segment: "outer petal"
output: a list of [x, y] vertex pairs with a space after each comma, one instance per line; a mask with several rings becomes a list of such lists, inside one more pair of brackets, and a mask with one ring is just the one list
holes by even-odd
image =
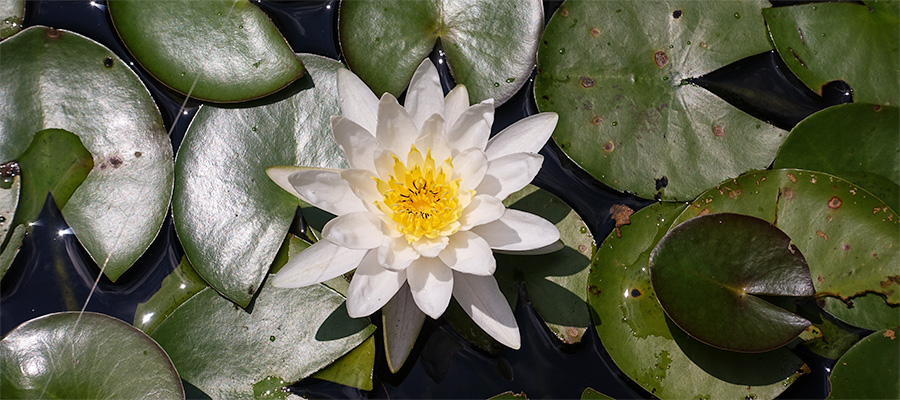
[[558, 114], [551, 112], [545, 112], [530, 116], [518, 121], [497, 134], [487, 144], [485, 152], [489, 160], [493, 160], [509, 154], [522, 152], [531, 153], [537, 153], [549, 139], [558, 121]]
[[318, 169], [316, 168], [310, 168], [294, 166], [273, 166], [266, 169], [266, 172], [270, 179], [283, 189], [294, 196], [306, 201], [296, 190], [290, 182], [289, 177], [296, 172], [311, 169]]
[[484, 238], [494, 250], [517, 251], [529, 250], [548, 246], [560, 239], [559, 232], [553, 224], [546, 220], [533, 214], [512, 209], [507, 209], [503, 216], [497, 220], [486, 224], [473, 227], [471, 231]]
[[463, 112], [448, 131], [448, 140], [455, 153], [470, 148], [484, 149], [487, 143], [494, 117], [494, 108], [493, 99], [488, 99], [470, 107]]
[[373, 178], [375, 174], [369, 170], [359, 169], [345, 169], [340, 172], [342, 178], [347, 181], [353, 191], [362, 202], [369, 212], [374, 214], [381, 215], [382, 213], [375, 204], [376, 201], [381, 201], [383, 198], [377, 189], [377, 184]]
[[504, 254], [517, 255], [540, 255], [552, 253], [562, 249], [566, 246], [561, 240], [557, 240], [557, 241], [549, 245], [534, 249], [530, 250], [518, 251], [513, 251], [495, 250], [496, 253]]
[[338, 245], [354, 249], [371, 249], [380, 246], [384, 240], [382, 221], [380, 218], [366, 211], [361, 211], [342, 215], [332, 219], [325, 224], [322, 231], [322, 237], [327, 240]]
[[376, 137], [379, 147], [392, 151], [399, 159], [405, 163], [411, 146], [417, 138], [419, 132], [406, 111], [391, 94], [385, 93], [382, 97], [378, 107], [378, 121], [376, 131]]
[[453, 271], [454, 279], [453, 296], [465, 311], [477, 325], [499, 342], [513, 349], [520, 349], [521, 341], [518, 327], [510, 306], [500, 290], [496, 281], [492, 276], [477, 276]]
[[419, 66], [415, 72], [410, 82], [405, 101], [405, 107], [417, 128], [421, 128], [425, 120], [436, 114], [443, 116], [444, 108], [444, 103], [443, 90], [441, 86], [437, 70], [430, 59], [426, 58]]
[[377, 144], [374, 135], [360, 125], [345, 117], [337, 116], [331, 117], [333, 135], [343, 152], [350, 166], [353, 168], [365, 169], [371, 171], [375, 171], [373, 158]]
[[326, 240], [321, 240], [297, 255], [291, 258], [273, 278], [272, 284], [277, 287], [288, 288], [301, 287], [323, 282], [341, 275], [352, 270], [358, 266], [368, 250], [360, 250], [343, 247]]
[[454, 179], [457, 178], [461, 179], [460, 184], [460, 190], [471, 190], [478, 186], [484, 177], [488, 167], [487, 159], [481, 149], [475, 148], [469, 148], [458, 153], [452, 160], [454, 168]]
[[464, 209], [459, 221], [461, 225], [460, 230], [470, 230], [472, 227], [485, 224], [496, 220], [504, 215], [506, 208], [499, 199], [490, 195], [476, 195], [468, 206]]
[[463, 112], [470, 106], [468, 94], [466, 87], [462, 84], [458, 84], [446, 95], [444, 102], [445, 106], [444, 113], [444, 118], [448, 127], [452, 127]]
[[488, 161], [487, 171], [482, 181], [476, 189], [476, 193], [493, 195], [499, 199], [504, 199], [510, 194], [523, 188], [530, 183], [541, 169], [543, 156], [532, 153], [514, 153]]
[[479, 236], [469, 231], [460, 231], [450, 237], [448, 246], [439, 254], [439, 258], [449, 267], [453, 270], [470, 274], [485, 276], [492, 275], [496, 269], [496, 263], [491, 249], [487, 242]]
[[450, 300], [453, 288], [453, 275], [451, 269], [437, 258], [420, 258], [412, 263], [406, 270], [409, 284], [415, 302], [423, 312], [434, 319], [439, 318], [447, 308]]
[[404, 284], [397, 293], [384, 307], [382, 311], [382, 324], [384, 331], [384, 343], [386, 356], [389, 369], [394, 373], [398, 372], [409, 355], [420, 332], [425, 319], [425, 314], [419, 309], [414, 300], [407, 284]]
[[430, 149], [433, 158], [438, 166], [452, 154], [446, 136], [444, 119], [439, 115], [433, 115], [422, 124], [420, 136], [415, 143], [418, 149], [424, 153]]
[[341, 68], [337, 72], [337, 80], [338, 94], [343, 116], [348, 118], [362, 127], [374, 135], [377, 126], [378, 106], [378, 98], [368, 87], [364, 82], [349, 70]]
[[369, 251], [359, 265], [350, 283], [347, 295], [347, 307], [350, 317], [357, 318], [367, 316], [381, 308], [394, 296], [407, 279], [404, 271], [396, 272], [385, 269], [378, 262], [374, 251]]
[[382, 267], [395, 271], [399, 271], [405, 269], [414, 261], [420, 257], [420, 254], [406, 241], [405, 237], [386, 237], [384, 241], [377, 251], [377, 260]]
[[367, 210], [360, 199], [356, 197], [351, 187], [341, 176], [337, 170], [311, 169], [296, 172], [288, 176], [288, 181], [301, 196], [306, 201], [321, 209], [336, 215], [340, 215]]
[[413, 248], [423, 257], [437, 257], [440, 252], [446, 247], [449, 241], [446, 236], [438, 236], [438, 237], [431, 239], [423, 237], [412, 243]]

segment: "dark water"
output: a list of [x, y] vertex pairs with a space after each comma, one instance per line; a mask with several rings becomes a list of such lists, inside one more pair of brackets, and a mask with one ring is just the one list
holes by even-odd
[[[292, 386], [292, 390], [307, 397], [344, 398], [485, 398], [509, 390], [525, 392], [530, 398], [578, 398], [585, 387], [592, 387], [616, 398], [646, 398], [651, 396], [620, 373], [605, 352], [594, 329], [589, 329], [582, 344], [562, 345], [541, 322], [522, 295], [515, 314], [522, 331], [522, 351], [503, 350], [496, 357], [480, 353], [440, 320], [428, 321], [407, 365], [397, 374], [389, 374], [379, 345], [376, 356], [375, 389], [370, 393], [310, 378]], [[33, 231], [25, 238], [22, 249], [0, 286], [0, 334], [27, 320], [50, 312], [81, 309], [100, 271], [73, 236], [65, 233], [68, 227], [53, 202], [48, 200]], [[786, 130], [808, 115], [828, 105], [852, 100], [852, 93], [839, 82], [825, 89], [825, 97], [814, 94], [797, 81], [771, 51], [743, 60], [693, 81], [747, 112]], [[170, 130], [173, 148], [177, 151], [189, 122], [199, 105], [157, 84], [129, 55], [114, 33], [103, 1], [27, 1], [25, 26], [44, 25], [81, 33], [110, 48], [140, 76], [160, 108], [166, 128]], [[605, 238], [614, 226], [607, 211], [612, 204], [625, 204], [636, 210], [654, 202], [610, 189], [577, 167], [551, 142], [541, 151], [546, 161], [535, 183], [559, 196], [581, 215], [596, 238]], [[148, 299], [177, 264], [183, 252], [174, 233], [170, 215], [166, 220], [159, 236], [140, 260], [115, 284], [101, 277], [86, 310], [107, 313], [131, 323], [137, 304]], [[269, 14], [296, 52], [308, 52], [336, 58], [341, 54], [335, 37], [337, 1], [265, 1], [258, 4]], [[827, 393], [827, 369], [829, 362], [811, 354], [800, 354], [813, 368], [813, 373], [800, 378], [781, 398], [823, 398]], [[494, 134], [520, 118], [537, 112], [533, 97], [533, 75], [519, 93], [497, 110]], [[453, 86], [446, 63], [438, 64], [445, 87]], [[546, 20], [561, 2], [545, 1]], [[435, 62], [443, 57], [438, 49], [431, 56]]]

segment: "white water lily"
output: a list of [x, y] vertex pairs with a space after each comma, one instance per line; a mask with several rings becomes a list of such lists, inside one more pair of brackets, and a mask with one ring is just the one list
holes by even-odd
[[519, 121], [488, 140], [495, 111], [492, 98], [470, 107], [466, 88], [459, 84], [444, 98], [435, 67], [427, 58], [417, 69], [410, 83], [404, 107], [389, 93], [379, 99], [355, 74], [343, 69], [338, 72], [338, 88], [343, 116], [332, 117], [333, 134], [351, 168], [343, 170], [301, 169], [294, 167], [271, 167], [267, 173], [277, 184], [305, 201], [336, 215], [322, 230], [322, 239], [290, 260], [272, 279], [276, 287], [301, 287], [326, 281], [356, 269], [348, 289], [347, 308], [351, 317], [366, 317], [386, 305], [392, 298], [405, 299], [410, 295], [398, 292], [407, 284], [421, 322], [421, 312], [435, 319], [444, 313], [452, 296], [481, 328], [505, 346], [520, 348], [520, 334], [512, 311], [493, 276], [496, 266], [492, 251], [544, 253], [561, 248], [558, 229], [551, 223], [533, 214], [506, 208], [500, 201], [530, 183], [541, 168], [543, 157], [536, 153], [550, 137], [558, 119], [556, 113], [541, 113]]

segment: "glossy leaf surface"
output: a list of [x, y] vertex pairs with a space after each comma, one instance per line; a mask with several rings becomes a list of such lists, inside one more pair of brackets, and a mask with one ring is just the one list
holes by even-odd
[[370, 336], [364, 342], [328, 366], [312, 375], [312, 377], [367, 391], [373, 390], [373, 371], [376, 353], [374, 336]]
[[185, 302], [197, 294], [208, 286], [194, 270], [186, 258], [182, 256], [181, 262], [163, 281], [160, 288], [150, 299], [138, 305], [135, 313], [134, 326], [151, 336], [159, 324], [163, 321]]
[[0, 387], [4, 398], [109, 399], [166, 399], [185, 398], [180, 378], [165, 352], [149, 337], [139, 330], [113, 317], [95, 313], [64, 312], [42, 316], [28, 321], [9, 332], [0, 342], [0, 369], [2, 376]]
[[874, 332], [853, 346], [835, 365], [829, 379], [831, 386], [830, 399], [891, 399], [900, 398], [900, 380], [896, 379], [900, 371], [900, 340], [897, 336], [900, 330], [896, 326]]
[[21, 29], [24, 15], [25, 5], [25, 0], [0, 0], [0, 40], [5, 39], [15, 34]]
[[4, 249], [3, 244], [9, 231], [13, 226], [13, 220], [20, 197], [21, 179], [20, 171], [17, 163], [9, 163], [0, 166], [0, 250]]
[[110, 15], [118, 33], [127, 48], [150, 73], [167, 86], [197, 99], [220, 102], [231, 102], [258, 98], [287, 86], [303, 74], [304, 66], [267, 16], [258, 7], [247, 0], [175, 0], [163, 1], [118, 0], [109, 2]]
[[757, 296], [809, 297], [815, 293], [804, 258], [791, 244], [791, 239], [775, 226], [761, 219], [737, 214], [722, 213], [696, 217], [671, 229], [652, 251], [649, 263], [653, 289], [666, 314], [681, 328], [696, 339], [722, 349], [746, 352], [763, 352], [783, 346], [795, 338], [810, 325], [808, 321]]
[[267, 104], [249, 108], [218, 108], [202, 105], [189, 127], [176, 159], [176, 180], [173, 208], [175, 226], [187, 257], [199, 275], [218, 291], [245, 308], [262, 282], [295, 214], [299, 201], [270, 180], [265, 171], [268, 167], [278, 165], [299, 165], [338, 168], [345, 167], [343, 156], [331, 135], [330, 116], [339, 114], [335, 74], [341, 63], [318, 56], [302, 56], [312, 78], [305, 78], [293, 85], [290, 97]]
[[617, 190], [629, 191], [646, 198], [660, 197], [665, 200], [690, 200], [707, 188], [751, 169], [762, 169], [770, 164], [786, 133], [738, 110], [713, 94], [686, 81], [747, 57], [770, 49], [759, 11], [768, 1], [666, 1], [652, 4], [638, 1], [567, 2], [558, 9], [549, 22], [539, 48], [535, 95], [539, 110], [558, 112], [560, 120], [553, 137], [565, 153], [594, 177]]
[[659, 398], [742, 398], [749, 396], [759, 398], [773, 398], [786, 389], [803, 371], [805, 364], [785, 347], [767, 353], [739, 353], [717, 349], [699, 342], [687, 335], [667, 318], [651, 286], [648, 264], [651, 251], [669, 229], [674, 219], [684, 208], [682, 204], [661, 203], [649, 206], [632, 215], [630, 224], [621, 227], [621, 238], [612, 233], [594, 255], [588, 286], [589, 302], [596, 313], [594, 323], [604, 346], [617, 366], [639, 385]]
[[770, 8], [763, 10], [766, 24], [776, 49], [790, 70], [813, 91], [821, 94], [823, 85], [834, 80], [843, 80], [852, 88], [854, 99], [859, 102], [897, 105], [900, 98], [900, 82], [897, 78], [897, 72], [900, 68], [900, 40], [895, 33], [900, 29], [900, 19], [897, 2], [876, 0], [858, 4], [843, 2], [819, 4], [806, 4], [788, 7]]
[[156, 105], [139, 79], [114, 53], [91, 40], [71, 32], [36, 26], [25, 30], [0, 44], [0, 68], [4, 71], [0, 78], [0, 160], [12, 160], [24, 153], [36, 133], [51, 128], [75, 133], [93, 157], [93, 168], [62, 209], [63, 216], [83, 246], [108, 277], [114, 281], [142, 254], [158, 233], [168, 208], [173, 182], [172, 148]]
[[339, 24], [341, 48], [350, 68], [371, 87], [377, 95], [388, 91], [398, 97], [407, 86], [416, 68], [431, 51], [439, 38], [454, 80], [467, 87], [471, 104], [489, 98], [494, 98], [497, 104], [502, 104], [521, 88], [532, 72], [537, 44], [543, 24], [543, 4], [535, 0], [464, 0], [432, 0], [411, 2], [403, 0], [370, 0], [341, 2]]

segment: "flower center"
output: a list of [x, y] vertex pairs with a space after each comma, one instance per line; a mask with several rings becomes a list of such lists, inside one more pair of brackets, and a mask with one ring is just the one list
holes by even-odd
[[458, 220], [462, 211], [459, 202], [459, 179], [451, 180], [453, 169], [450, 156], [438, 167], [431, 155], [430, 147], [424, 158], [413, 144], [405, 164], [394, 156], [393, 173], [386, 182], [375, 177], [378, 189], [384, 198], [378, 205], [379, 209], [396, 222], [396, 230], [405, 235], [409, 243], [424, 237], [433, 238], [454, 233], [458, 228]]

